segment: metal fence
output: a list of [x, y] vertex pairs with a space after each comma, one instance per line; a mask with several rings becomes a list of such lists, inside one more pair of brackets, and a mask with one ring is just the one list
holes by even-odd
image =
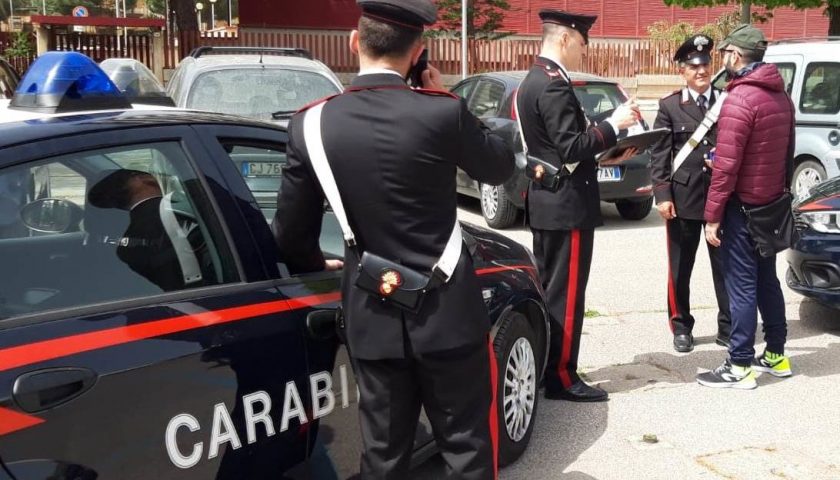
[[152, 53], [152, 36], [145, 35], [130, 34], [126, 36], [111, 34], [94, 34], [66, 32], [68, 33], [52, 33], [49, 44], [50, 50], [65, 51], [76, 51], [87, 55], [97, 62], [110, 58], [133, 58], [147, 65], [150, 69], [154, 69]]

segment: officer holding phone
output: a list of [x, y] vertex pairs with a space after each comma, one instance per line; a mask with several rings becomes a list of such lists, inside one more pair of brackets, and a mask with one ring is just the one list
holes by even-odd
[[[437, 444], [452, 477], [471, 480], [487, 480], [496, 478], [495, 404], [493, 349], [489, 343], [490, 320], [470, 256], [457, 230], [456, 171], [458, 167], [480, 182], [498, 186], [513, 174], [515, 162], [511, 148], [470, 113], [462, 100], [443, 90], [439, 72], [433, 67], [416, 67], [423, 51], [423, 26], [435, 23], [437, 10], [432, 0], [356, 0], [363, 10], [358, 26], [350, 35], [350, 49], [359, 56], [361, 71], [344, 93], [294, 115], [289, 126], [288, 164], [283, 173], [276, 215], [272, 226], [281, 257], [292, 273], [322, 270], [340, 266], [326, 262], [318, 244], [325, 196], [313, 170], [313, 159], [327, 159], [356, 244], [345, 248], [342, 294], [346, 339], [360, 392], [359, 410], [363, 450], [361, 462], [361, 478], [406, 479], [421, 406], [425, 407]], [[430, 273], [448, 251], [454, 251], [454, 270], [445, 282], [425, 291], [418, 311], [408, 311], [381, 299], [401, 286], [400, 272]], [[375, 297], [365, 284], [368, 264], [373, 255], [398, 267], [372, 272], [383, 281]], [[320, 126], [320, 141], [302, 127], [308, 119], [310, 126]], [[410, 70], [423, 89], [412, 89], [405, 83]], [[320, 121], [313, 124], [309, 114], [320, 111]]]
[[[679, 66], [679, 71], [686, 83], [686, 87], [675, 91], [660, 100], [654, 128], [666, 128], [670, 131], [652, 148], [652, 168], [651, 173], [658, 212], [666, 222], [668, 257], [669, 261], [667, 299], [669, 324], [673, 337], [673, 348], [678, 352], [691, 352], [694, 347], [693, 327], [695, 320], [690, 311], [690, 281], [704, 224], [703, 217], [707, 191], [710, 185], [715, 142], [717, 134], [716, 122], [708, 129], [700, 126], [705, 116], [716, 111], [714, 107], [721, 97], [721, 91], [712, 87], [710, 66], [713, 40], [705, 35], [696, 35], [687, 39], [675, 53], [674, 60]], [[719, 248], [708, 245], [718, 309], [716, 342], [724, 346], [728, 345], [731, 326], [729, 303], [723, 279], [722, 261]]]

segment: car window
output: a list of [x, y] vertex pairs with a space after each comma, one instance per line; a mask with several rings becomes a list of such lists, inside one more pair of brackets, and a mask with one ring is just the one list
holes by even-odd
[[611, 111], [626, 100], [617, 85], [606, 83], [582, 83], [574, 82], [574, 91], [585, 112], [588, 119], [598, 118]]
[[474, 80], [468, 80], [454, 87], [451, 92], [456, 95], [463, 99], [467, 99], [474, 88], [477, 82]]
[[78, 152], [0, 169], [0, 257], [5, 269], [11, 267], [21, 274], [0, 276], [0, 319], [43, 311], [139, 297], [236, 281], [236, 268], [208, 199], [179, 144], [173, 141]]
[[840, 112], [840, 63], [828, 62], [811, 63], [806, 67], [800, 100], [800, 112], [810, 114], [835, 114]]
[[478, 117], [490, 117], [498, 115], [504, 97], [505, 89], [503, 84], [491, 80], [483, 79], [477, 85], [469, 101], [468, 107], [471, 112]]
[[[222, 140], [223, 147], [244, 179], [258, 205], [269, 223], [273, 220], [276, 209], [277, 196], [281, 183], [282, 168], [287, 163], [285, 145], [269, 145], [245, 142], [238, 140]], [[327, 211], [324, 216], [320, 240], [322, 250], [331, 257], [343, 257], [344, 253], [343, 236], [338, 223], [332, 211]]]
[[792, 86], [796, 71], [796, 63], [775, 63], [784, 82], [785, 90], [788, 94], [792, 94]]
[[323, 75], [306, 71], [276, 68], [240, 68], [208, 72], [198, 76], [190, 91], [186, 104], [187, 108], [240, 115], [261, 120], [271, 120], [274, 112], [294, 112], [313, 101], [339, 92], [339, 88]]

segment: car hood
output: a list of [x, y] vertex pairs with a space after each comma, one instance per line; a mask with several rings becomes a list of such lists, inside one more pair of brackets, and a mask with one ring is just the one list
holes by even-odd
[[474, 265], [477, 269], [497, 265], [519, 265], [534, 266], [531, 254], [524, 246], [494, 231], [461, 221], [464, 238], [473, 259]]
[[796, 208], [800, 210], [840, 210], [840, 177], [835, 177], [812, 187], [807, 196], [796, 204]]

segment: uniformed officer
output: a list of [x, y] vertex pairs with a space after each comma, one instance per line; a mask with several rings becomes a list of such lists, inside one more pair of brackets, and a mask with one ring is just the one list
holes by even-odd
[[[404, 79], [421, 54], [423, 26], [435, 23], [437, 12], [432, 0], [357, 0], [363, 11], [356, 30], [350, 34], [350, 50], [359, 55], [361, 71], [344, 93], [325, 102], [321, 116], [322, 142], [356, 241], [356, 248], [346, 248], [342, 291], [347, 343], [360, 391], [360, 411], [363, 448], [361, 471], [363, 478], [406, 479], [420, 409], [423, 405], [450, 473], [460, 479], [495, 479], [495, 411], [488, 337], [490, 322], [470, 255], [460, 241], [456, 246], [462, 251], [450, 281], [426, 293], [420, 312], [413, 314], [385, 303], [355, 285], [358, 277], [359, 252], [371, 253], [421, 272], [429, 272], [444, 250], [456, 220], [456, 168], [461, 168], [479, 182], [499, 185], [513, 174], [515, 159], [507, 144], [470, 114], [464, 102], [442, 90], [439, 72], [431, 66], [421, 74], [424, 87], [431, 90], [411, 90]], [[288, 166], [284, 169], [273, 228], [281, 257], [292, 273], [328, 269], [319, 245], [324, 196], [313, 171], [310, 144], [304, 140], [303, 122], [310, 109], [293, 116], [289, 127]]]
[[[607, 401], [607, 393], [584, 383], [577, 374], [577, 362], [584, 310], [584, 296], [590, 268], [595, 227], [602, 225], [599, 188], [596, 176], [596, 154], [615, 145], [618, 131], [634, 124], [639, 118], [638, 108], [632, 103], [619, 106], [609, 119], [595, 126], [589, 126], [582, 107], [574, 93], [568, 72], [578, 68], [588, 41], [588, 32], [597, 17], [573, 14], [555, 10], [541, 10], [539, 15], [543, 23], [542, 51], [518, 90], [517, 105], [529, 154], [563, 168], [559, 188], [555, 193], [534, 182], [530, 185], [526, 205], [528, 221], [534, 236], [533, 246], [551, 317], [551, 339], [545, 380], [546, 398], [579, 401]], [[626, 151], [616, 161], [623, 161], [635, 152]]]
[[[710, 85], [710, 65], [713, 40], [705, 35], [696, 35], [687, 39], [676, 52], [673, 60], [679, 64], [679, 70], [687, 86], [661, 99], [654, 127], [672, 131], [652, 148], [652, 177], [657, 208], [666, 224], [669, 266], [668, 277], [668, 314], [674, 349], [678, 352], [689, 352], [694, 348], [693, 328], [695, 320], [690, 311], [690, 279], [704, 225], [703, 216], [706, 196], [711, 180], [711, 162], [704, 161], [714, 147], [717, 130], [715, 123], [698, 142], [689, 142], [685, 152], [680, 152], [701, 124], [707, 112], [720, 97], [721, 92]], [[719, 248], [708, 245], [718, 309], [718, 326], [716, 343], [728, 346], [731, 323], [728, 299], [724, 284]]]

